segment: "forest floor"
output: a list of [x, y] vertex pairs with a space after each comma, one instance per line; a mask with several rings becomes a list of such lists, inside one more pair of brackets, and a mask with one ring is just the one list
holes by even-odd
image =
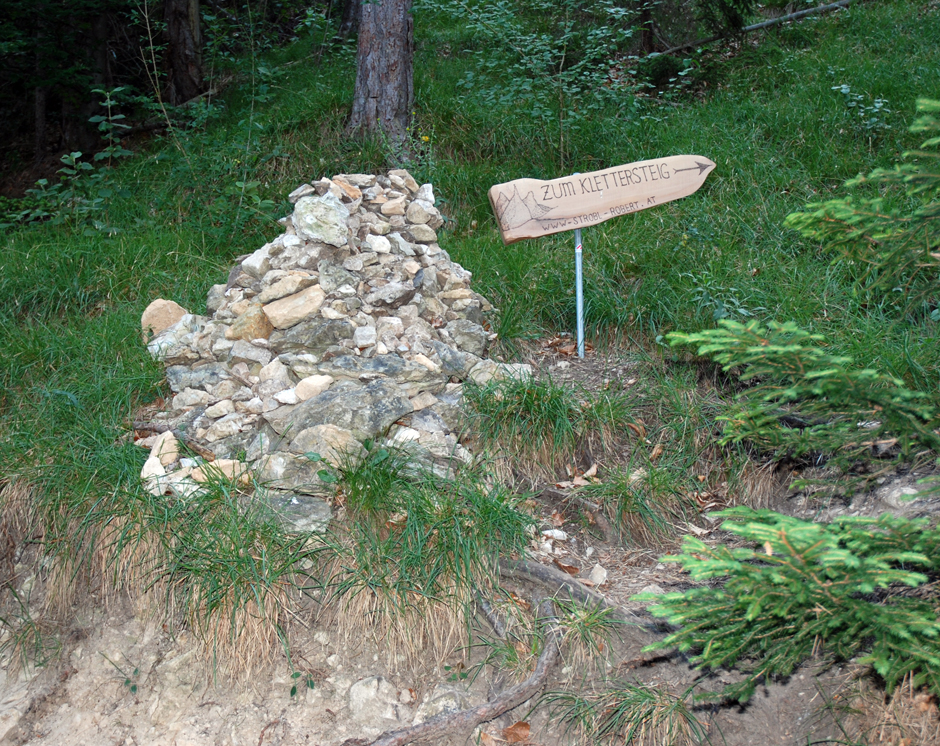
[[[481, 649], [458, 650], [448, 661], [395, 665], [379, 640], [350, 636], [337, 626], [310, 624], [293, 656], [297, 679], [283, 667], [264, 669], [246, 682], [214, 677], [203, 647], [188, 632], [174, 632], [126, 600], [108, 604], [94, 597], [74, 606], [72, 627], [60, 631], [60, 651], [44, 668], [23, 667], [10, 660], [0, 672], [0, 745], [241, 745], [308, 744], [322, 746], [366, 744], [385, 731], [399, 729], [443, 711], [466, 708], [494, 698], [512, 683], [505, 673], [484, 664]], [[683, 656], [642, 653], [641, 648], [664, 634], [634, 595], [643, 592], [658, 594], [692, 587], [688, 576], [676, 565], [659, 561], [663, 551], [607, 540], [572, 498], [571, 483], [536, 483], [529, 505], [546, 527], [564, 532], [566, 539], [531, 545], [530, 559], [577, 576], [635, 624], [624, 626], [593, 659], [573, 656], [556, 665], [549, 685], [535, 698], [470, 733], [453, 734], [437, 744], [520, 743], [549, 746], [591, 741], [564, 722], [557, 692], [575, 689], [583, 693], [609, 680], [643, 682], [680, 696], [709, 691], [740, 676], [735, 670], [704, 673], [693, 668]], [[869, 743], [904, 745], [940, 743], [937, 704], [924, 694], [902, 690], [887, 700], [864, 666], [820, 660], [807, 663], [786, 679], [765, 682], [747, 706], [689, 705], [706, 743], [739, 746], [748, 744]], [[789, 490], [785, 480], [768, 475], [759, 487], [763, 506], [803, 518], [891, 513], [913, 517], [940, 514], [940, 497], [916, 497], [917, 472], [885, 478], [876, 490], [822, 504], [814, 496]], [[590, 352], [581, 361], [556, 340], [530, 347], [529, 361], [557, 381], [589, 388], [627, 385], [644, 371], [626, 351]], [[735, 501], [734, 495], [718, 495], [675, 533], [693, 533], [709, 543], [736, 541], [708, 512]], [[667, 743], [656, 732], [637, 737], [636, 743]]]

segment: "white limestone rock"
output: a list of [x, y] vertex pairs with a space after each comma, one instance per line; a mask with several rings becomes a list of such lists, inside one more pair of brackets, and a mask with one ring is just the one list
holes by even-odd
[[322, 242], [338, 248], [347, 245], [349, 231], [347, 223], [350, 213], [348, 207], [341, 202], [340, 198], [330, 191], [320, 196], [306, 196], [298, 199], [292, 217], [292, 221], [299, 235], [311, 241]]

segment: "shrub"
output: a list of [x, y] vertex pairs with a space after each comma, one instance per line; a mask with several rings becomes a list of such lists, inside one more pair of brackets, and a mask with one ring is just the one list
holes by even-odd
[[727, 519], [721, 527], [757, 546], [733, 548], [686, 536], [682, 553], [662, 560], [680, 562], [695, 582], [723, 580], [719, 587], [701, 587], [657, 597], [646, 593], [637, 599], [658, 602], [648, 610], [681, 628], [647, 649], [677, 648], [692, 653], [692, 662], [709, 669], [744, 664], [745, 680], [727, 687], [716, 695], [746, 703], [762, 679], [789, 675], [801, 661], [824, 652], [844, 661], [861, 655], [860, 662], [871, 664], [891, 692], [907, 678], [912, 688], [926, 686], [935, 694], [940, 693], [940, 621], [937, 617], [935, 596], [907, 589], [921, 589], [940, 566], [940, 530], [924, 523], [885, 515], [880, 518], [844, 517], [829, 525], [806, 522], [770, 511], [736, 508], [716, 514]]
[[828, 250], [836, 253], [856, 267], [858, 290], [876, 300], [888, 296], [905, 310], [924, 309], [935, 320], [940, 319], [940, 175], [940, 154], [936, 151], [940, 142], [940, 100], [918, 99], [917, 110], [922, 114], [910, 128], [910, 132], [931, 134], [918, 150], [906, 152], [904, 156], [909, 162], [890, 169], [878, 169], [846, 182], [847, 187], [869, 186], [881, 190], [894, 186], [902, 186], [907, 200], [895, 205], [885, 196], [870, 198], [847, 197], [808, 205], [806, 211], [789, 215], [785, 223], [809, 238], [820, 241]]
[[667, 336], [672, 345], [698, 344], [698, 355], [708, 356], [723, 365], [724, 370], [738, 369], [741, 380], [757, 384], [739, 394], [731, 411], [718, 419], [724, 422], [723, 443], [747, 440], [779, 455], [801, 456], [821, 452], [839, 457], [842, 461], [868, 453], [876, 446], [898, 446], [904, 458], [924, 448], [940, 453], [940, 412], [927, 394], [910, 390], [901, 381], [870, 369], [852, 369], [850, 358], [834, 356], [821, 349], [826, 338], [802, 330], [793, 323], [770, 323], [765, 327], [755, 320], [745, 325], [724, 318], [718, 328], [691, 334], [673, 333]]

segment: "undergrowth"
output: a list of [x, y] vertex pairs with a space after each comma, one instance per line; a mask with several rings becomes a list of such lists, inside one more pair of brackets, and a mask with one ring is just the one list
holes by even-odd
[[721, 527], [744, 539], [750, 546], [732, 548], [690, 536], [684, 539], [682, 552], [662, 559], [681, 564], [695, 582], [721, 579], [721, 584], [656, 596], [646, 593], [636, 598], [654, 602], [648, 610], [679, 628], [646, 649], [660, 650], [674, 647], [691, 654], [692, 663], [711, 669], [734, 666], [746, 672], [744, 680], [712, 695], [747, 703], [758, 685], [790, 674], [802, 662], [817, 655], [870, 664], [883, 680], [889, 694], [906, 679], [914, 690], [923, 686], [935, 694], [940, 693], [940, 633], [934, 593], [924, 586], [937, 574], [940, 531], [926, 522], [884, 516], [880, 518], [842, 517], [829, 524], [810, 523], [769, 511], [736, 508], [715, 514], [726, 519]]
[[[399, 163], [383, 142], [345, 140], [342, 127], [352, 96], [354, 50], [350, 44], [322, 45], [326, 29], [319, 23], [293, 44], [228, 62], [229, 87], [166, 136], [120, 141], [136, 155], [106, 172], [109, 184], [90, 181], [77, 156], [69, 184], [95, 213], [62, 213], [67, 219], [6, 228], [0, 260], [0, 476], [32, 484], [35, 526], [52, 561], [46, 565], [49, 603], [93, 599], [119, 591], [147, 595], [160, 613], [194, 629], [217, 664], [247, 671], [251, 650], [281, 651], [294, 602], [327, 566], [333, 603], [412, 634], [432, 603], [448, 617], [422, 634], [451, 646], [473, 583], [485, 583], [493, 557], [521, 545], [528, 519], [515, 511], [515, 499], [485, 477], [456, 481], [411, 474], [390, 477], [342, 475], [349, 514], [364, 518], [340, 529], [324, 547], [290, 532], [232, 486], [216, 485], [204, 500], [180, 504], [146, 496], [138, 481], [145, 454], [123, 438], [138, 407], [167, 394], [161, 371], [140, 344], [139, 314], [156, 297], [172, 298], [199, 314], [209, 286], [223, 281], [235, 257], [253, 251], [278, 231], [289, 191], [319, 176], [376, 171]], [[600, 341], [633, 332], [649, 341], [680, 328], [689, 336], [714, 327], [716, 320], [790, 320], [809, 334], [825, 334], [829, 362], [850, 356], [858, 370], [880, 370], [875, 387], [936, 394], [940, 351], [929, 291], [914, 310], [859, 288], [860, 268], [783, 225], [786, 214], [838, 195], [845, 178], [890, 166], [893, 155], [917, 145], [901, 125], [916, 100], [933, 86], [940, 17], [935, 8], [901, 0], [861, 6], [757, 38], [733, 54], [693, 54], [689, 63], [697, 87], [676, 84], [648, 94], [625, 46], [610, 60], [575, 25], [555, 24], [552, 32], [581, 44], [580, 58], [533, 68], [546, 46], [523, 49], [516, 61], [537, 72], [530, 90], [515, 84], [501, 106], [491, 105], [510, 70], [473, 67], [473, 86], [459, 86], [494, 36], [484, 29], [443, 22], [441, 14], [416, 14], [415, 136], [423, 143], [408, 166], [420, 182], [432, 181], [448, 222], [439, 234], [450, 255], [474, 273], [474, 287], [504, 310], [498, 330], [509, 341], [574, 327], [573, 259], [570, 235], [502, 246], [485, 194], [488, 186], [524, 176], [546, 178], [675, 153], [701, 153], [719, 164], [697, 195], [590, 229], [584, 235], [587, 329]], [[551, 382], [511, 383], [500, 399], [480, 395], [483, 440], [504, 442], [520, 468], [553, 475], [580, 451], [600, 451], [635, 418], [622, 401], [603, 392], [557, 391]], [[625, 526], [643, 540], [657, 532], [699, 476], [718, 488], [724, 464], [707, 473], [690, 472], [712, 436], [713, 401], [658, 386], [649, 394], [662, 414], [664, 451], [649, 469], [655, 439], [628, 473], [647, 468], [652, 491], [627, 512]], [[604, 94], [565, 90], [573, 72], [591, 62]], [[566, 97], [532, 116], [518, 116], [518, 100], [538, 103], [538, 90]], [[922, 204], [920, 195], [901, 190], [883, 195], [886, 212]], [[850, 442], [849, 416], [819, 426]], [[871, 179], [857, 182], [859, 199], [878, 197]], [[372, 480], [387, 492], [367, 494]]]
[[498, 557], [522, 551], [533, 519], [520, 509], [523, 498], [512, 494], [486, 475], [467, 468], [451, 476], [442, 476], [412, 463], [406, 452], [375, 446], [364, 458], [342, 470], [339, 486], [349, 519], [336, 524], [328, 543], [330, 570], [323, 576], [328, 595], [323, 614], [342, 617], [344, 635], [370, 634], [380, 641], [388, 658], [401, 654], [416, 665], [442, 660], [467, 642], [474, 596], [494, 584]]
[[578, 455], [609, 449], [618, 433], [625, 429], [630, 417], [626, 397], [612, 392], [590, 392], [555, 383], [550, 377], [540, 378], [514, 376], [477, 386], [469, 384], [465, 386], [465, 397], [469, 406], [471, 432], [506, 471], [517, 470], [524, 476], [560, 476], [565, 466], [578, 461]]

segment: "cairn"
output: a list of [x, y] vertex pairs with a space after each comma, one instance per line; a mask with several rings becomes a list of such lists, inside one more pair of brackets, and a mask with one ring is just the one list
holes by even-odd
[[[166, 365], [166, 381], [174, 394], [167, 409], [137, 428], [159, 433], [140, 442], [152, 448], [141, 477], [152, 494], [191, 498], [214, 476], [256, 484], [270, 504], [300, 530], [324, 530], [331, 516], [332, 479], [323, 480], [324, 470], [347, 467], [364, 453], [367, 445], [378, 443], [403, 448], [429, 468], [444, 470], [473, 458], [460, 442], [463, 419], [462, 388], [465, 380], [483, 384], [495, 377], [529, 374], [528, 366], [497, 363], [485, 357], [494, 336], [485, 321], [492, 304], [470, 288], [471, 275], [439, 245], [437, 231], [444, 223], [430, 184], [419, 185], [406, 170], [392, 170], [386, 175], [348, 174], [304, 184], [289, 195], [294, 213], [280, 221], [285, 232], [256, 251], [239, 259], [226, 283], [213, 286], [208, 294], [206, 315], [195, 315], [170, 300], [154, 300], [141, 317], [149, 352]], [[181, 437], [193, 455], [182, 457]]]

